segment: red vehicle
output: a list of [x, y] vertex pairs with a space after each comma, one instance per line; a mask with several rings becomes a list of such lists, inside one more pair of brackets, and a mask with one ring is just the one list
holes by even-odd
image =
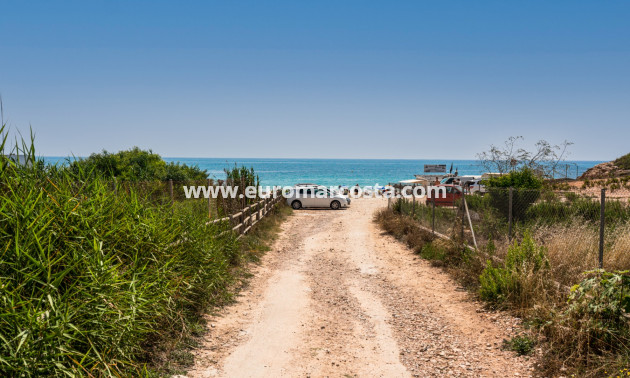
[[[456, 185], [437, 185], [439, 186], [434, 186], [435, 190], [435, 198], [431, 198], [434, 194], [434, 190], [428, 190], [426, 200], [427, 205], [432, 205], [433, 202], [435, 202], [435, 206], [455, 206], [455, 202], [463, 197], [463, 191], [461, 187]], [[445, 194], [442, 188], [445, 188]]]

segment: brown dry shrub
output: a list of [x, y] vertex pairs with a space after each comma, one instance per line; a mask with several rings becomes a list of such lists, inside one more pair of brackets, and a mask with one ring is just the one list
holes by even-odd
[[433, 241], [435, 237], [430, 232], [420, 228], [417, 222], [410, 218], [402, 216], [394, 212], [390, 209], [384, 209], [375, 213], [375, 220], [383, 230], [402, 241], [417, 253], [419, 253], [426, 244]]

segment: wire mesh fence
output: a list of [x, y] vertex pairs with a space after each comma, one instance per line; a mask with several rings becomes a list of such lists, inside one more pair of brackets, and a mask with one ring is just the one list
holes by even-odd
[[502, 244], [506, 247], [514, 240], [520, 240], [527, 232], [547, 249], [549, 258], [561, 275], [569, 275], [602, 267], [612, 270], [630, 269], [630, 189], [617, 188], [613, 196], [608, 196], [609, 189], [600, 190], [599, 196], [568, 191], [536, 190], [509, 188], [489, 188], [486, 194], [465, 194], [451, 204], [435, 206], [424, 198], [409, 198], [396, 200], [391, 204], [394, 210], [414, 218], [421, 225], [443, 235], [460, 240], [472, 246], [476, 244], [482, 249], [490, 245]]

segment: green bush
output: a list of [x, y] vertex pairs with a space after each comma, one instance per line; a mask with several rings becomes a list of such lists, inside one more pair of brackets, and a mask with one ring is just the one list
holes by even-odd
[[[558, 200], [542, 201], [534, 204], [527, 209], [524, 219], [532, 223], [552, 224], [561, 222], [586, 221], [595, 224], [599, 224], [601, 209], [600, 201], [577, 196], [571, 196], [567, 202], [562, 202]], [[605, 208], [605, 219], [608, 224], [621, 224], [630, 220], [630, 206], [618, 200], [607, 200]]]
[[497, 304], [503, 303], [508, 300], [517, 301], [521, 301], [523, 297], [529, 295], [526, 291], [530, 289], [529, 283], [532, 278], [538, 274], [549, 270], [550, 266], [545, 253], [545, 247], [537, 245], [528, 232], [525, 232], [523, 240], [520, 244], [516, 241], [509, 247], [503, 267], [494, 267], [490, 261], [487, 262], [487, 266], [482, 273], [480, 277], [480, 295], [481, 299]]
[[509, 340], [504, 340], [503, 344], [505, 349], [511, 350], [515, 352], [519, 355], [527, 355], [531, 354], [536, 343], [533, 339], [525, 335], [518, 335]]
[[[174, 216], [169, 207], [155, 205], [134, 192], [114, 194], [109, 184], [78, 169], [74, 172], [63, 169], [46, 167], [36, 160], [32, 148], [26, 153], [31, 164], [19, 165], [0, 157], [0, 242], [3, 246], [0, 262], [0, 376], [63, 376], [108, 375], [130, 376], [144, 374], [148, 350], [166, 340], [174, 339], [200, 317], [208, 305], [227, 296], [227, 286], [232, 282], [231, 266], [238, 261], [241, 253], [238, 243], [230, 233], [220, 236], [220, 227], [205, 225], [205, 217], [183, 212]], [[0, 148], [0, 156], [5, 154], [4, 142]]]
[[588, 364], [589, 360], [594, 361], [590, 356], [600, 356], [608, 352], [619, 353], [629, 359], [630, 353], [630, 324], [628, 318], [630, 314], [630, 278], [628, 271], [608, 272], [600, 270], [586, 273], [591, 275], [578, 284], [572, 287], [569, 297], [567, 310], [562, 313], [545, 329], [548, 335], [570, 346], [567, 357], [582, 364]]
[[549, 269], [549, 263], [546, 257], [546, 248], [543, 246], [538, 246], [531, 236], [529, 232], [525, 232], [522, 242], [519, 244], [516, 240], [508, 249], [505, 264], [507, 269], [514, 273], [521, 274], [526, 274], [531, 272], [535, 273], [543, 269]]
[[[513, 220], [522, 220], [526, 218], [527, 211], [531, 205], [537, 201], [540, 195], [540, 191], [536, 190], [522, 189], [517, 188], [512, 190], [512, 216]], [[503, 218], [508, 218], [510, 210], [509, 189], [501, 188], [488, 188], [488, 194], [490, 199], [490, 203], [499, 213]]]
[[530, 169], [524, 168], [505, 175], [491, 178], [487, 180], [488, 192], [490, 199], [490, 204], [499, 211], [502, 216], [508, 218], [510, 209], [509, 204], [509, 188], [513, 188], [512, 195], [512, 217], [516, 220], [523, 219], [528, 209], [533, 203], [537, 201], [540, 195], [540, 190], [543, 186], [543, 180]]
[[431, 260], [442, 261], [446, 260], [446, 253], [444, 249], [435, 243], [429, 242], [422, 245], [419, 251], [419, 255], [423, 258], [427, 260]]
[[521, 189], [529, 189], [538, 190], [543, 187], [543, 181], [533, 170], [526, 168], [522, 168], [522, 169], [514, 171], [502, 176], [492, 177], [487, 180], [487, 186], [491, 188], [509, 188], [511, 187]]
[[630, 153], [629, 153], [615, 160], [614, 163], [619, 168], [627, 170], [630, 169]]
[[70, 162], [68, 168], [75, 174], [80, 171], [85, 172], [91, 172], [105, 178], [110, 178], [115, 177], [121, 181], [143, 181], [166, 180], [172, 179], [174, 181], [203, 180], [207, 178], [207, 171], [194, 166], [177, 163], [166, 163], [159, 155], [154, 153], [150, 150], [146, 151], [135, 147], [129, 150], [112, 153], [105, 151], [98, 153], [91, 154], [88, 158], [75, 160]]
[[481, 299], [495, 304], [500, 304], [507, 300], [511, 293], [516, 290], [516, 283], [510, 271], [504, 268], [497, 267], [493, 267], [492, 263], [488, 261], [486, 266], [479, 278], [480, 287], [479, 292]]
[[489, 196], [483, 195], [466, 195], [466, 201], [469, 211], [475, 211], [488, 210], [490, 205]]
[[534, 204], [530, 207], [527, 210], [524, 218], [540, 224], [554, 224], [560, 222], [567, 222], [573, 220], [574, 213], [568, 205], [559, 201], [543, 201]]

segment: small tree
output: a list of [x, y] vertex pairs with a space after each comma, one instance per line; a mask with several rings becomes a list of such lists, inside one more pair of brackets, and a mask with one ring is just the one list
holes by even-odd
[[483, 167], [490, 172], [495, 172], [504, 174], [524, 168], [528, 168], [543, 177], [553, 177], [553, 173], [559, 164], [564, 161], [568, 153], [568, 147], [574, 144], [566, 140], [559, 145], [553, 145], [544, 140], [539, 140], [535, 145], [535, 151], [529, 151], [519, 147], [519, 143], [525, 139], [521, 136], [511, 136], [504, 143], [504, 147], [500, 147], [491, 145], [489, 150], [481, 153], [477, 155]]
[[509, 188], [512, 188], [512, 214], [515, 219], [520, 219], [524, 217], [528, 209], [540, 196], [540, 190], [543, 186], [543, 181], [534, 171], [527, 167], [522, 167], [521, 169], [512, 171], [505, 175], [488, 179], [486, 183], [490, 197], [490, 202], [503, 216], [507, 217], [510, 211], [509, 202]]

